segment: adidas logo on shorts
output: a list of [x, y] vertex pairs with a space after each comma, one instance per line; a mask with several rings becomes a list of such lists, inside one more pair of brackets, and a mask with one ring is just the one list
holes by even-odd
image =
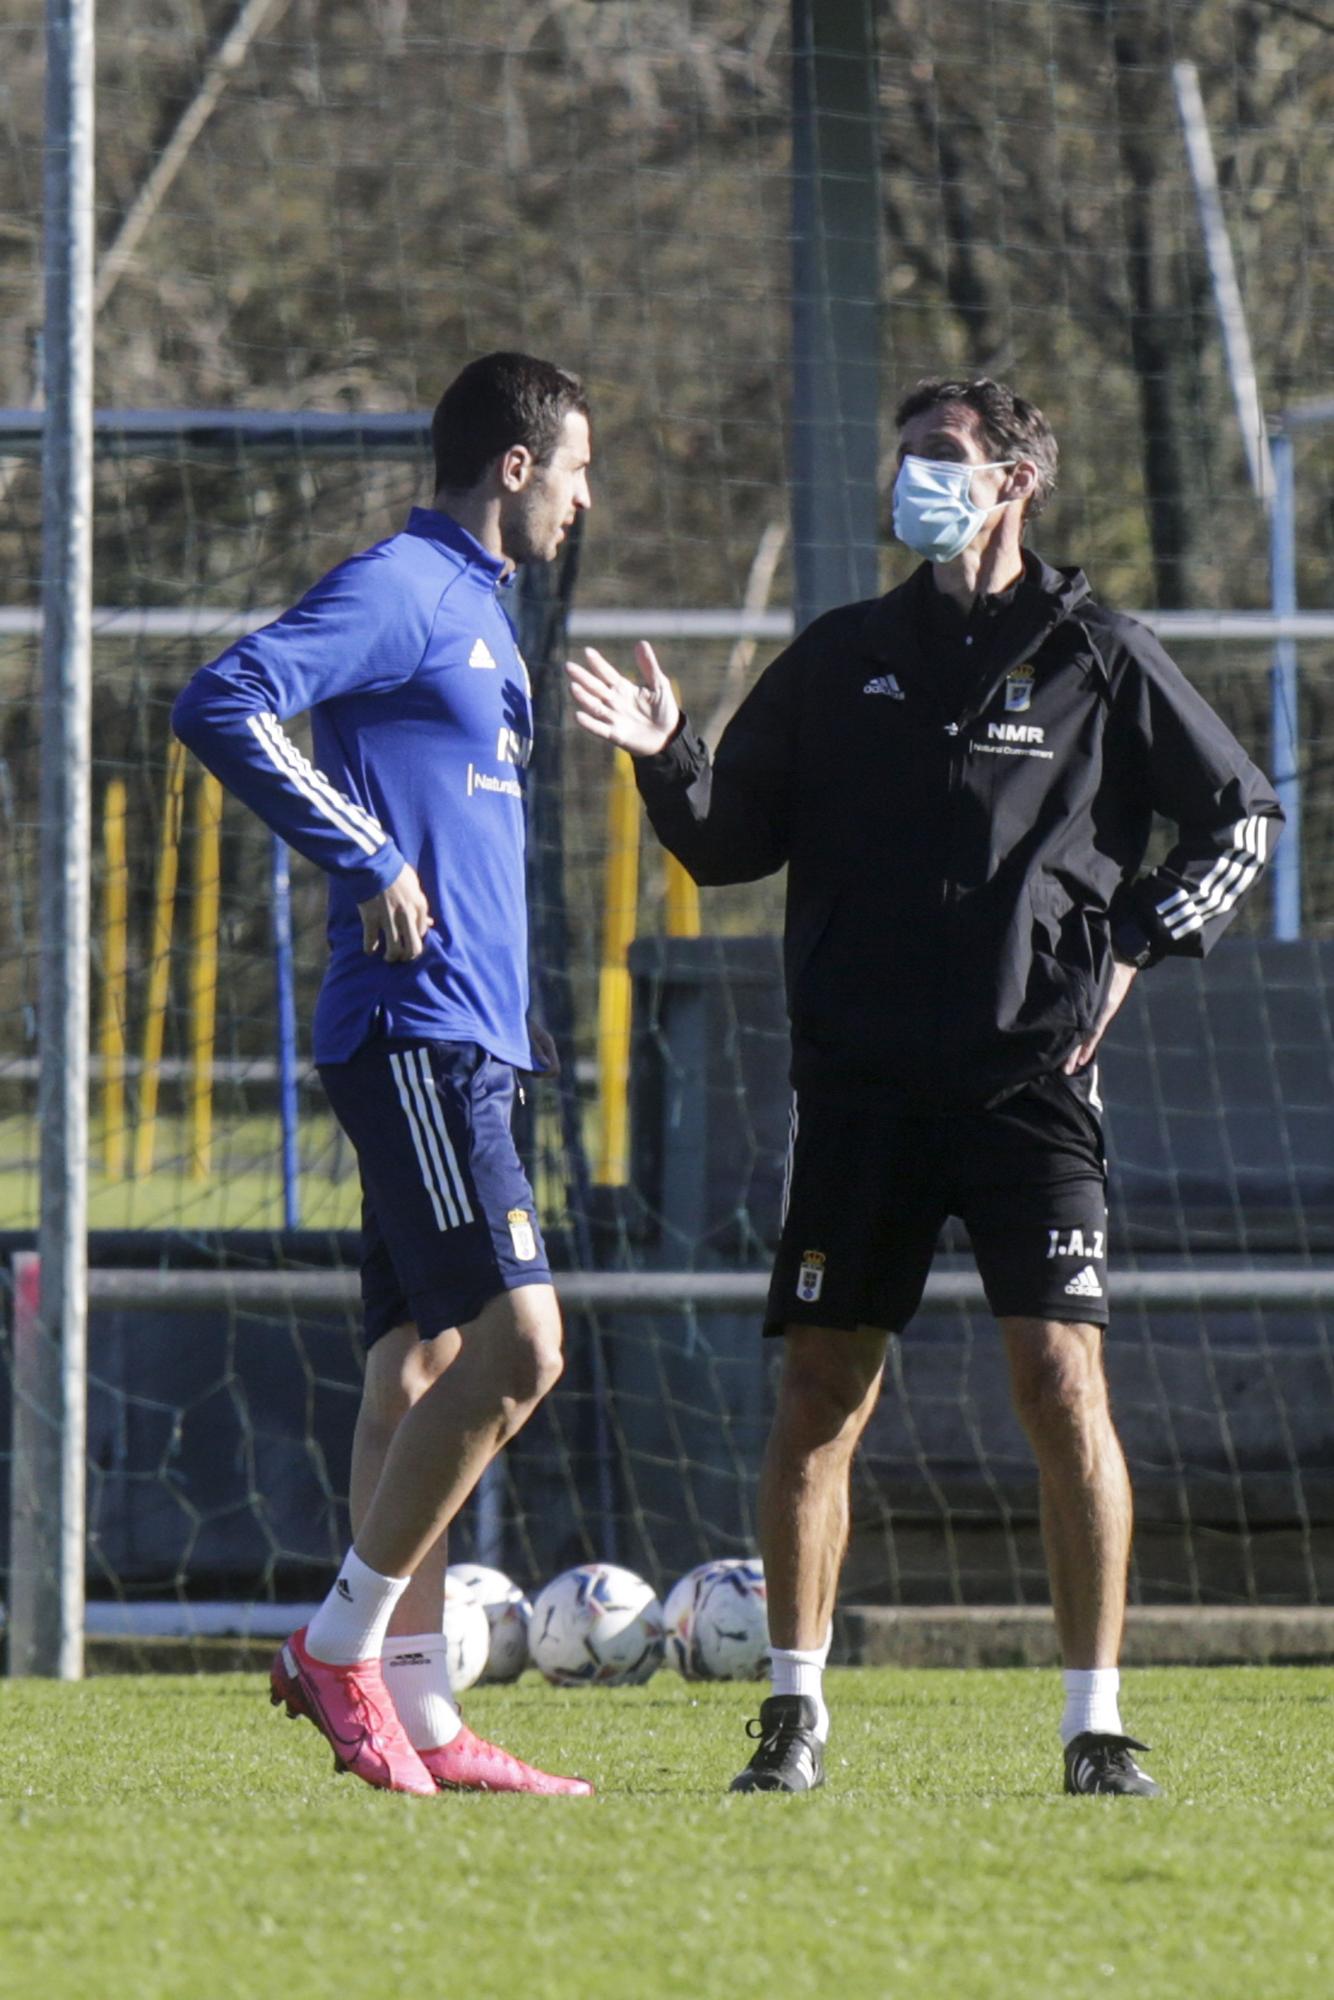
[[885, 695], [893, 699], [903, 701], [906, 697], [893, 673], [871, 678], [864, 686], [863, 693]]
[[1066, 1294], [1077, 1297], [1094, 1298], [1103, 1298], [1103, 1290], [1094, 1267], [1090, 1264], [1086, 1266], [1069, 1281], [1064, 1288]]

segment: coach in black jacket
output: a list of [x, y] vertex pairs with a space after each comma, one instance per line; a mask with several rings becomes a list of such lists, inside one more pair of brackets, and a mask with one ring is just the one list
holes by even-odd
[[[962, 1216], [1008, 1351], [1015, 1402], [1039, 1461], [1044, 1542], [1065, 1667], [1065, 1789], [1152, 1794], [1120, 1722], [1117, 1669], [1131, 1528], [1129, 1480], [1109, 1412], [1100, 1344], [1106, 1320], [1106, 1205], [1095, 1050], [1138, 971], [1164, 955], [1206, 953], [1271, 852], [1282, 816], [1265, 778], [1144, 627], [1097, 604], [1081, 572], [1054, 570], [1022, 546], [1025, 529], [1055, 484], [1057, 444], [1040, 411], [995, 382], [922, 383], [902, 404], [894, 531], [928, 560], [900, 589], [822, 616], [760, 676], [710, 760], [646, 645], [637, 688], [594, 652], [568, 670], [580, 723], [634, 753], [639, 784], [657, 834], [702, 885], [750, 880], [789, 866], [785, 944], [794, 1092], [789, 1193], [765, 1330], [785, 1336], [784, 1371], [759, 1496], [775, 1673], [755, 1755], [733, 1789], [806, 1790], [821, 1781], [828, 1722], [820, 1681], [847, 1526], [849, 1462], [879, 1391], [887, 1330], [900, 1330], [918, 1306], [942, 1220]], [[1177, 841], [1158, 868], [1141, 873], [1154, 811], [1176, 824]]]

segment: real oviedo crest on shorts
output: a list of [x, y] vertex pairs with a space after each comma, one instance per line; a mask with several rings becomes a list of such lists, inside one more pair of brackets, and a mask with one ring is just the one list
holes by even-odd
[[808, 1250], [803, 1253], [796, 1288], [798, 1299], [805, 1303], [814, 1303], [820, 1298], [823, 1282], [826, 1259], [825, 1254], [818, 1250]]
[[518, 1261], [524, 1262], [534, 1260], [537, 1254], [536, 1240], [531, 1217], [526, 1210], [517, 1208], [508, 1211], [507, 1218], [515, 1256]]

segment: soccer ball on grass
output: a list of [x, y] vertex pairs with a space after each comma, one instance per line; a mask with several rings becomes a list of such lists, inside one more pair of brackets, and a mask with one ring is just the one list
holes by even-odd
[[443, 1627], [451, 1692], [458, 1694], [475, 1684], [485, 1672], [490, 1648], [491, 1630], [486, 1612], [480, 1603], [451, 1583], [446, 1576]]
[[549, 1681], [560, 1686], [641, 1684], [651, 1677], [663, 1660], [663, 1611], [650, 1586], [634, 1573], [612, 1564], [587, 1563], [568, 1570], [549, 1582], [535, 1600], [529, 1631], [531, 1659]]
[[447, 1572], [447, 1585], [482, 1607], [489, 1622], [489, 1651], [481, 1679], [489, 1684], [516, 1680], [528, 1663], [528, 1627], [533, 1609], [518, 1586], [500, 1570], [477, 1564], [451, 1565]]
[[685, 1678], [701, 1680], [741, 1680], [762, 1678], [770, 1665], [766, 1588], [762, 1563], [757, 1559], [722, 1559], [698, 1566], [679, 1581], [670, 1593], [665, 1610], [668, 1656]]
[[664, 1601], [665, 1662], [688, 1680], [703, 1677], [693, 1658], [692, 1639], [697, 1603], [703, 1586], [736, 1559], [723, 1558], [710, 1560], [697, 1565], [686, 1573], [675, 1583]]

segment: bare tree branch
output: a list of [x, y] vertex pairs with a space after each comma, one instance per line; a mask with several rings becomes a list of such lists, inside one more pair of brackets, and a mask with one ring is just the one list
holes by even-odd
[[[715, 705], [701, 733], [711, 752], [715, 751], [724, 729], [742, 698], [757, 647], [754, 639], [742, 638], [733, 645]], [[777, 566], [787, 539], [788, 525], [786, 517], [776, 517], [765, 525], [749, 569], [742, 607], [746, 613], [757, 614], [767, 609]]]
[[1313, 13], [1305, 8], [1292, 3], [1292, 0], [1254, 0], [1254, 4], [1288, 16], [1305, 24], [1316, 28], [1327, 34], [1334, 35], [1334, 23]]
[[242, 0], [230, 24], [207, 59], [198, 88], [122, 218], [111, 243], [99, 261], [94, 289], [94, 311], [100, 312], [127, 271], [139, 245], [198, 138], [219, 103], [231, 77], [246, 57], [257, 34], [284, 10], [289, 0]]

